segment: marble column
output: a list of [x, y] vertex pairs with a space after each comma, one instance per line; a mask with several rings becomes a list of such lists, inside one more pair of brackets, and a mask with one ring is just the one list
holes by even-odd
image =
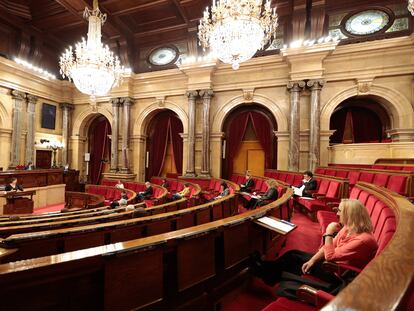
[[187, 169], [185, 175], [187, 177], [195, 177], [195, 116], [195, 105], [196, 99], [198, 95], [198, 91], [187, 91], [186, 95], [188, 99], [188, 142], [187, 165]]
[[305, 81], [291, 81], [286, 85], [290, 93], [290, 127], [289, 148], [288, 169], [291, 171], [299, 171], [299, 164], [300, 136], [300, 93], [305, 86]]
[[310, 115], [310, 128], [309, 151], [309, 170], [313, 172], [320, 163], [320, 96], [321, 90], [325, 82], [322, 80], [308, 80], [307, 85], [311, 90]]
[[35, 128], [35, 109], [38, 98], [37, 96], [31, 95], [29, 94], [26, 96], [27, 100], [27, 129], [26, 146], [25, 163], [34, 162], [34, 150]]
[[114, 173], [118, 171], [118, 152], [119, 130], [119, 113], [120, 99], [118, 98], [113, 98], [109, 100], [112, 105], [112, 113], [111, 136], [111, 155], [110, 172]]
[[26, 98], [26, 94], [17, 90], [13, 90], [11, 93], [13, 101], [13, 114], [12, 123], [13, 129], [12, 133], [11, 152], [10, 163], [9, 168], [15, 168], [19, 164], [20, 160], [20, 152], [21, 136], [22, 114], [23, 103]]
[[69, 138], [69, 127], [71, 123], [71, 112], [74, 108], [75, 107], [71, 104], [67, 103], [62, 103], [61, 102], [60, 107], [62, 110], [62, 142], [63, 146], [62, 153], [62, 164], [64, 165], [69, 164], [68, 161]]
[[122, 123], [123, 121], [122, 142], [122, 163], [121, 172], [126, 173], [130, 173], [129, 160], [129, 138], [130, 116], [130, 108], [134, 101], [131, 97], [125, 97], [120, 99], [122, 103], [123, 107], [123, 118]]
[[213, 91], [209, 89], [205, 90], [201, 90], [200, 95], [203, 100], [203, 108], [202, 141], [202, 163], [201, 172], [200, 176], [204, 177], [209, 178], [211, 177], [210, 170], [210, 111], [211, 99], [213, 95]]

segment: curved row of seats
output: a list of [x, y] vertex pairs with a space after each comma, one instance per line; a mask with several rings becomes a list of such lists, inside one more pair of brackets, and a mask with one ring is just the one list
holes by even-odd
[[347, 168], [333, 167], [318, 167], [315, 171], [317, 174], [340, 177], [349, 179], [350, 188], [352, 191], [353, 186], [358, 182], [365, 182], [374, 184], [378, 186], [381, 186], [405, 196], [414, 196], [414, 173], [412, 172], [395, 171], [374, 169]]
[[401, 171], [414, 172], [414, 165], [404, 164], [399, 164], [395, 163], [395, 164], [390, 163], [372, 164], [335, 164], [331, 163], [327, 165], [330, 167], [334, 167], [359, 168], [367, 169], [384, 170], [394, 170]]
[[120, 189], [113, 186], [99, 185], [93, 185], [89, 184], [85, 186], [85, 192], [97, 195], [102, 195], [105, 199], [104, 205], [108, 206], [110, 205], [112, 201], [117, 201], [121, 199], [122, 192], [125, 191], [128, 197], [128, 204], [129, 204], [133, 203], [136, 197], [136, 192], [130, 189]]
[[[17, 251], [6, 258], [2, 258], [2, 262], [18, 260], [76, 250], [84, 248], [113, 243], [130, 239], [149, 236], [178, 229], [185, 228], [219, 219], [226, 218], [235, 213], [237, 205], [237, 196], [230, 195], [221, 199], [194, 207], [177, 210], [145, 217], [114, 221], [69, 228], [58, 229], [28, 233], [14, 234], [0, 241], [0, 247], [7, 249], [17, 249]], [[186, 204], [186, 199], [171, 202], [171, 206]], [[107, 218], [111, 215], [101, 217]]]
[[[33, 308], [74, 309], [128, 310], [146, 308], [161, 310], [172, 310], [185, 305], [187, 310], [204, 309], [214, 301], [223, 296], [228, 290], [229, 286], [239, 286], [246, 274], [247, 259], [250, 253], [267, 245], [271, 241], [269, 231], [253, 223], [255, 219], [272, 212], [289, 199], [293, 191], [289, 191], [277, 201], [241, 215], [231, 216], [188, 228], [150, 237], [57, 255], [0, 265], [0, 285], [3, 289], [0, 294], [5, 309], [24, 309]], [[70, 289], [70, 298], [68, 301], [66, 289]], [[18, 297], [25, 297], [19, 301]]]
[[[329, 263], [330, 270], [343, 273], [347, 268], [360, 273], [352, 282], [335, 297], [321, 291], [315, 291], [305, 286], [298, 291], [298, 297], [315, 305], [314, 307], [299, 301], [295, 301], [284, 298], [279, 298], [262, 311], [291, 310], [307, 311], [318, 310], [328, 303], [322, 310], [411, 310], [414, 299], [412, 284], [414, 280], [414, 245], [411, 239], [411, 229], [414, 225], [414, 205], [404, 198], [384, 188], [380, 188], [374, 185], [366, 183], [358, 183], [351, 192], [350, 197], [361, 201], [367, 208], [374, 228], [373, 232], [379, 246], [375, 257], [363, 270], [338, 264]], [[338, 220], [333, 212], [320, 211], [318, 217], [323, 233], [328, 223]]]
[[[190, 192], [189, 193], [186, 197], [188, 201], [189, 206], [194, 206], [198, 204], [199, 204], [199, 197], [201, 190], [200, 186], [197, 183], [181, 180], [180, 179], [166, 178], [167, 181], [169, 186], [168, 187], [167, 199], [171, 199], [173, 194], [174, 194], [183, 190], [185, 186], [185, 183], [189, 183]], [[163, 181], [163, 179], [165, 178], [156, 176], [151, 178], [151, 183], [159, 185], [162, 185]]]
[[106, 199], [102, 196], [89, 193], [66, 191], [65, 192], [65, 208], [72, 210], [77, 209], [90, 209], [99, 207], [104, 206], [105, 200]]

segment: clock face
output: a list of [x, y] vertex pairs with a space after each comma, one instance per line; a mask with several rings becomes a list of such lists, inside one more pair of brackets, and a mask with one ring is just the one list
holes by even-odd
[[176, 59], [177, 55], [177, 51], [173, 48], [169, 47], [160, 47], [162, 48], [158, 48], [151, 52], [148, 59], [151, 64], [159, 66], [165, 65], [169, 64]]
[[368, 10], [356, 13], [347, 19], [345, 25], [345, 30], [351, 34], [358, 35], [365, 35], [372, 34], [381, 30], [388, 25], [390, 20], [390, 16], [385, 12], [380, 10], [376, 10]]

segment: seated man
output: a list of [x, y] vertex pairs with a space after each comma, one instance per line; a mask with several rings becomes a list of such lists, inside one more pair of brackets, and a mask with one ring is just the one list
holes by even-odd
[[299, 196], [308, 197], [312, 197], [312, 191], [316, 190], [317, 188], [317, 182], [313, 177], [313, 173], [309, 171], [305, 171], [303, 175], [304, 179], [303, 179], [301, 184], [296, 187], [295, 186], [291, 187], [295, 190], [295, 195]]
[[128, 197], [126, 192], [124, 190], [121, 195], [121, 196], [120, 200], [114, 200], [110, 205], [111, 208], [114, 208], [118, 206], [125, 206], [127, 205]]
[[137, 196], [139, 201], [145, 200], [146, 199], [150, 199], [153, 194], [153, 189], [150, 182], [148, 181], [144, 183], [146, 187], [145, 191], [143, 191], [139, 192], [138, 196]]
[[11, 180], [10, 184], [7, 184], [5, 187], [5, 191], [23, 191], [23, 187], [21, 185], [17, 184], [17, 178], [15, 177], [14, 176]]
[[251, 192], [254, 186], [254, 181], [250, 174], [248, 173], [246, 173], [246, 181], [242, 184], [240, 184], [240, 191], [243, 192]]
[[269, 188], [264, 195], [259, 195], [251, 197], [246, 206], [246, 209], [253, 209], [259, 206], [262, 206], [268, 203], [268, 201], [272, 201], [277, 199], [278, 198], [278, 194], [276, 189], [272, 183]]
[[[376, 253], [378, 246], [374, 236], [372, 232], [373, 228], [367, 209], [357, 200], [351, 199], [343, 199], [339, 206], [338, 211], [340, 223], [333, 222], [328, 226], [324, 235], [324, 244], [315, 255], [298, 250], [290, 250], [274, 261], [263, 261], [260, 257], [256, 255], [252, 264], [252, 269], [254, 274], [262, 279], [267, 284], [272, 286], [282, 280], [282, 272], [287, 272], [296, 277], [294, 282], [282, 282], [278, 291], [279, 296], [285, 294], [283, 286], [289, 284], [289, 290], [295, 294], [295, 289], [306, 283], [307, 278], [300, 278], [300, 274], [309, 274], [327, 283], [330, 293], [335, 294], [341, 287], [342, 281], [334, 274], [323, 269], [322, 264], [324, 260], [340, 263], [362, 269], [373, 259]], [[312, 284], [314, 287], [318, 285]]]
[[185, 182], [184, 187], [181, 191], [176, 193], [172, 195], [172, 200], [178, 200], [190, 194], [191, 189], [189, 188], [190, 184]]

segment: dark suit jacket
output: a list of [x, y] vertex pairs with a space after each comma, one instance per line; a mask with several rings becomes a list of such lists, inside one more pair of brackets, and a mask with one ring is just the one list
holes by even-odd
[[20, 185], [16, 185], [15, 189], [14, 187], [13, 189], [12, 185], [8, 184], [5, 187], [5, 191], [10, 191], [14, 190], [15, 191], [19, 191], [17, 190], [23, 191], [23, 187]]
[[311, 197], [312, 195], [313, 194], [309, 191], [316, 190], [317, 188], [317, 181], [314, 179], [312, 177], [309, 181], [305, 182], [298, 186], [298, 188], [302, 187], [304, 185], [305, 187], [302, 195], [305, 196]]
[[245, 183], [241, 185], [240, 190], [243, 191], [249, 192], [252, 190], [250, 189], [254, 187], [254, 182], [253, 178], [249, 178]]
[[260, 200], [276, 200], [278, 196], [277, 190], [273, 187], [272, 187], [267, 190], [267, 192], [262, 196], [261, 196]]
[[146, 198], [151, 196], [153, 193], [153, 189], [151, 185], [150, 187], [146, 188], [146, 190], [142, 192], [142, 194], [141, 195]]

